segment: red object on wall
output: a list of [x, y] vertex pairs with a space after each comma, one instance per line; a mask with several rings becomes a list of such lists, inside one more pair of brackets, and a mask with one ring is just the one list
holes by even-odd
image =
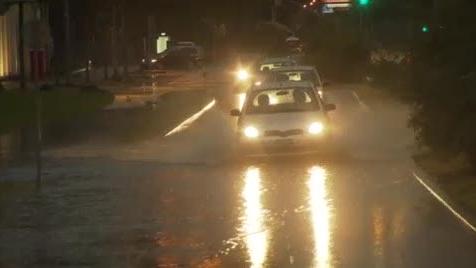
[[43, 50], [30, 50], [30, 76], [32, 81], [37, 82], [41, 81], [46, 79], [47, 63], [47, 56], [45, 51]]

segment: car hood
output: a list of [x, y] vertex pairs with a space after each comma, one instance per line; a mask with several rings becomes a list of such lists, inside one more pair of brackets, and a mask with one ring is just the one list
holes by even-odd
[[281, 113], [263, 114], [259, 114], [245, 115], [241, 120], [240, 127], [253, 126], [259, 129], [264, 130], [278, 130], [283, 131], [295, 129], [307, 129], [310, 124], [318, 121], [324, 123], [326, 122], [326, 118], [324, 116], [321, 112], [295, 112], [291, 113]]

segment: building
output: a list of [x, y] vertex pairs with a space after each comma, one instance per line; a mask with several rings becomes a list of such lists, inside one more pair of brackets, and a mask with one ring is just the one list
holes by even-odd
[[19, 72], [19, 55], [18, 51], [19, 33], [18, 35], [19, 27], [19, 10], [18, 5], [13, 5], [15, 6], [10, 7], [7, 12], [0, 16], [0, 79], [3, 79], [11, 77], [18, 76]]
[[[0, 13], [0, 80], [19, 78], [21, 69], [20, 64], [20, 54], [19, 50], [20, 34], [20, 6], [18, 3], [22, 0], [15, 1], [6, 8], [5, 4], [2, 5], [5, 1], [0, 0], [0, 8], [3, 12]], [[48, 27], [46, 21], [48, 9], [44, 1], [42, 4], [35, 2], [29, 1], [22, 4], [23, 8], [23, 21], [24, 51], [25, 77], [29, 78], [30, 72], [30, 53], [32, 49], [40, 49], [48, 50], [48, 43], [42, 39], [50, 40], [49, 31], [42, 30]]]

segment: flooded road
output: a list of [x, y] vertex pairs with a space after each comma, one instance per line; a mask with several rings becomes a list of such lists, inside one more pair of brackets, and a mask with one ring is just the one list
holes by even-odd
[[306, 267], [476, 267], [476, 236], [424, 190], [412, 176], [414, 166], [410, 157], [413, 146], [412, 134], [406, 127], [407, 111], [405, 107], [389, 100], [371, 99], [364, 105], [355, 98], [351, 89], [343, 88], [330, 93], [329, 100], [337, 104], [338, 110], [332, 115], [337, 127], [336, 134], [344, 152], [333, 155], [245, 159], [228, 157], [233, 121], [217, 104], [177, 134], [123, 147], [113, 147], [85, 144], [55, 150], [47, 153], [45, 186], [39, 192], [31, 191], [10, 199], [0, 212], [0, 267]]

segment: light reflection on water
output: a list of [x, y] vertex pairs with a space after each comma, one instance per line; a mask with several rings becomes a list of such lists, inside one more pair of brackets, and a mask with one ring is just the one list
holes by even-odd
[[330, 244], [331, 238], [332, 210], [328, 200], [327, 177], [326, 171], [322, 167], [314, 166], [309, 171], [309, 179], [308, 183], [309, 193], [309, 204], [311, 216], [311, 223], [313, 231], [314, 249], [314, 267], [332, 267], [331, 260]]
[[238, 95], [238, 99], [237, 97], [238, 104], [237, 102], [238, 108], [238, 109], [242, 110], [244, 103], [246, 99], [246, 93], [241, 93], [239, 94]]
[[241, 226], [241, 236], [243, 236], [246, 246], [251, 267], [263, 267], [267, 258], [269, 242], [268, 232], [264, 223], [265, 215], [265, 211], [262, 204], [262, 195], [263, 191], [260, 170], [259, 168], [251, 167], [246, 170], [244, 181], [244, 186], [241, 195], [244, 202], [244, 207]]
[[383, 265], [383, 257], [385, 256], [384, 247], [385, 224], [384, 220], [383, 207], [377, 207], [372, 210], [372, 218], [373, 240], [373, 247], [374, 255], [376, 262], [379, 266]]

